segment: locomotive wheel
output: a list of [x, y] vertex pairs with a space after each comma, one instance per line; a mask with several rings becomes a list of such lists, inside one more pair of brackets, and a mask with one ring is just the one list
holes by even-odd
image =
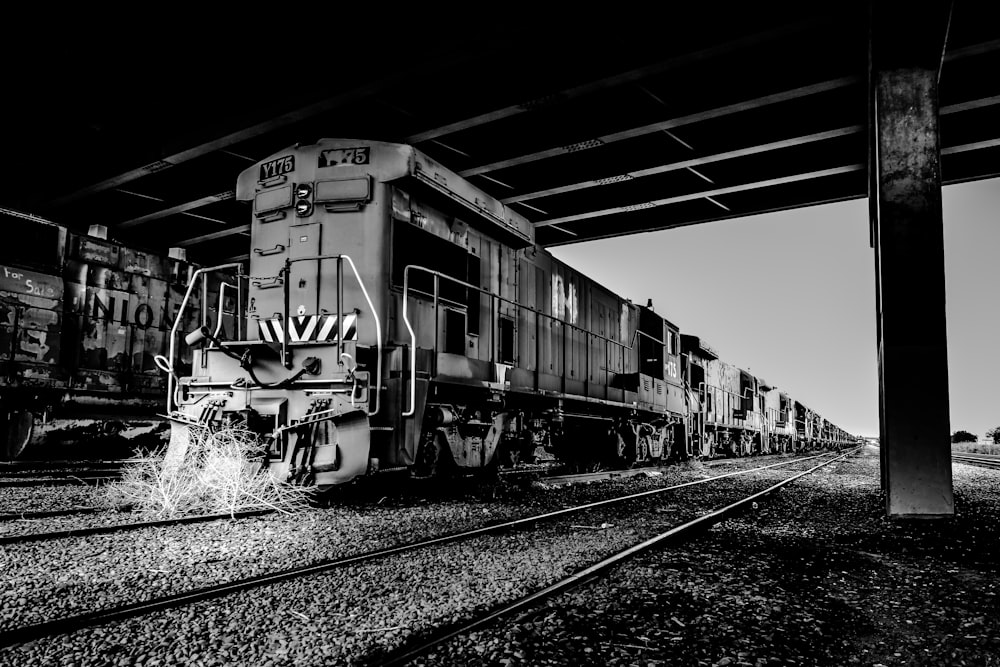
[[642, 463], [647, 461], [650, 457], [651, 445], [649, 435], [642, 435], [637, 438], [636, 447], [636, 463]]
[[692, 440], [686, 437], [687, 434], [685, 428], [682, 424], [675, 424], [672, 428], [670, 440], [670, 450], [676, 453], [676, 458], [681, 461], [689, 459], [694, 456]]
[[432, 473], [435, 460], [437, 456], [436, 445], [433, 431], [426, 431], [421, 439], [416, 458], [412, 469], [414, 476], [421, 477], [429, 477]]
[[618, 460], [622, 462], [624, 466], [630, 465], [637, 460], [636, 451], [636, 447], [630, 447], [620, 432], [612, 431], [610, 437], [614, 443]]
[[520, 463], [535, 463], [534, 444], [530, 438], [510, 438], [502, 440], [495, 457], [499, 459], [501, 465], [515, 467]]
[[701, 448], [700, 455], [705, 458], [709, 458], [713, 455], [715, 446], [715, 439], [713, 434], [707, 433], [701, 444]]
[[456, 466], [445, 436], [435, 428], [433, 431], [426, 432], [422, 440], [413, 471], [415, 477], [432, 477], [443, 476], [455, 471]]
[[519, 448], [511, 446], [508, 446], [503, 448], [503, 457], [505, 464], [512, 467], [516, 467], [520, 461], [521, 458]]
[[34, 416], [32, 412], [24, 410], [19, 410], [3, 414], [0, 423], [0, 445], [2, 445], [5, 459], [11, 461], [16, 460], [23, 455], [32, 437], [34, 426]]

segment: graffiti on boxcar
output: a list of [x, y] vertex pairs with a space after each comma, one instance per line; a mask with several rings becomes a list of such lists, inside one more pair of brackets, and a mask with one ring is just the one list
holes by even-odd
[[58, 299], [61, 295], [61, 282], [58, 278], [44, 274], [26, 270], [13, 268], [6, 266], [0, 266], [0, 292], [9, 292], [15, 295], [28, 295], [52, 299]]
[[[169, 331], [175, 323], [180, 307], [179, 302], [161, 303], [160, 309], [155, 309], [149, 303], [139, 302], [135, 295], [126, 293], [108, 294], [108, 290], [95, 290], [87, 295], [91, 305], [86, 311], [91, 319], [125, 326], [132, 325], [142, 330], [153, 328], [163, 331]], [[227, 296], [223, 308], [225, 314], [233, 313], [236, 307], [235, 300]], [[208, 325], [214, 327], [215, 323], [216, 309], [209, 308]], [[226, 328], [225, 317], [222, 329]]]
[[21, 335], [18, 342], [18, 353], [38, 361], [46, 361], [47, 355], [51, 348], [46, 344], [47, 332], [28, 330], [21, 330]]

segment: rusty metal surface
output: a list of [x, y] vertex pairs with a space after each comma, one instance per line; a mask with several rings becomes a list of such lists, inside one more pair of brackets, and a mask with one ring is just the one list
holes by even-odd
[[[37, 246], [20, 256], [5, 249], [0, 267], [0, 401], [7, 410], [32, 410], [38, 419], [62, 414], [69, 405], [94, 404], [94, 396], [128, 412], [144, 410], [151, 416], [162, 402], [165, 376], [154, 364], [154, 356], [164, 353], [179, 301], [183, 297], [189, 264], [144, 250], [125, 247], [121, 243], [85, 237], [41, 221], [20, 220]], [[191, 367], [191, 352], [182, 344], [179, 369]], [[190, 314], [182, 324], [188, 329], [197, 325]], [[217, 306], [211, 307], [208, 315], [213, 322], [217, 320]], [[208, 298], [216, 301], [218, 288], [214, 287]], [[224, 325], [232, 330], [231, 313]]]

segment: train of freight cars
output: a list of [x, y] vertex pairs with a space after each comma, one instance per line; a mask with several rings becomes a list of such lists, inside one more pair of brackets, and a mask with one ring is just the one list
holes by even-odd
[[[169, 371], [166, 409], [173, 422], [168, 460], [183, 460], [191, 428], [212, 428], [238, 421], [260, 436], [265, 462], [273, 475], [297, 483], [327, 487], [381, 471], [408, 470], [421, 475], [542, 460], [619, 465], [701, 456], [773, 452], [854, 442], [851, 436], [784, 392], [724, 361], [699, 337], [687, 334], [648, 306], [637, 305], [577, 272], [535, 244], [531, 222], [411, 146], [362, 140], [326, 139], [312, 145], [295, 145], [247, 169], [238, 177], [237, 199], [252, 202], [248, 274], [240, 263], [203, 268], [193, 272], [159, 365]], [[207, 277], [228, 273], [232, 277], [207, 289], [239, 291], [236, 338], [228, 339], [210, 326], [185, 331], [183, 323], [212, 320], [198, 309], [212, 306], [213, 299], [196, 300]], [[180, 335], [197, 350], [186, 362], [180, 355]]]
[[[192, 266], [180, 257], [167, 257], [106, 240], [106, 228], [94, 225], [90, 234], [80, 234], [34, 216], [0, 208], [0, 221], [17, 242], [0, 245], [0, 458], [7, 460], [32, 456], [32, 449], [25, 450], [36, 424], [52, 425], [65, 417], [64, 423], [79, 424], [79, 418], [97, 413], [150, 417], [162, 412], [167, 379], [155, 364], [156, 356], [168, 353], [167, 338], [187, 288]], [[190, 301], [199, 305], [202, 297], [213, 300], [206, 312], [218, 323], [218, 290], [216, 281], [207, 295], [199, 292]], [[182, 345], [176, 348], [178, 370], [190, 367], [191, 351]], [[229, 293], [222, 322], [231, 326], [236, 297]], [[183, 326], [196, 327], [201, 323], [189, 319]]]

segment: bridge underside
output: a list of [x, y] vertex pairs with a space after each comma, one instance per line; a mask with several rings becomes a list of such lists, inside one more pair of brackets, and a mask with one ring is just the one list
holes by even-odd
[[[310, 18], [311, 40], [292, 33], [255, 42], [258, 31], [191, 25], [122, 30], [46, 26], [44, 38], [11, 36], [4, 49], [64, 54], [5, 73], [8, 102], [0, 206], [25, 209], [79, 230], [99, 221], [120, 239], [154, 248], [185, 247], [194, 260], [246, 255], [248, 212], [234, 201], [235, 174], [251, 163], [296, 143], [334, 136], [412, 143], [534, 221], [540, 244], [558, 245], [868, 196], [868, 3], [856, 1], [829, 6], [798, 2], [794, 9], [762, 9], [759, 5], [676, 10], [662, 16], [616, 18], [576, 12], [572, 18], [497, 17], [458, 28], [399, 15], [392, 30], [335, 16]], [[999, 170], [1000, 31], [980, 2], [956, 1], [941, 71], [940, 100], [943, 183], [994, 177]]]

